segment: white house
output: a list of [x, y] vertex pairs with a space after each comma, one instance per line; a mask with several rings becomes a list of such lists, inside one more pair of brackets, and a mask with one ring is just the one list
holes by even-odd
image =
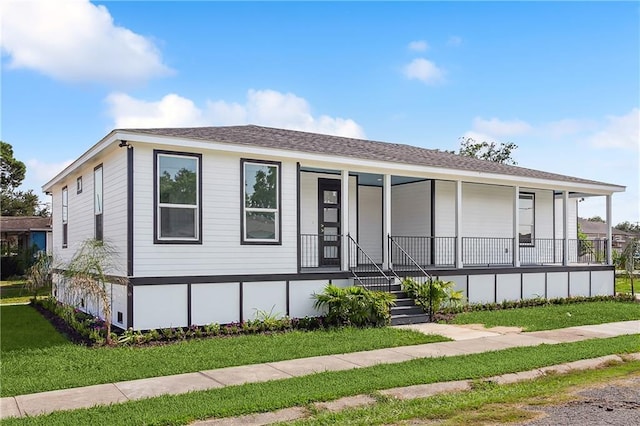
[[430, 275], [455, 282], [471, 303], [542, 297], [614, 294], [614, 272], [611, 262], [611, 235], [604, 253], [586, 256], [579, 247], [577, 237], [577, 199], [592, 196], [606, 197], [606, 221], [611, 224], [611, 196], [625, 187], [475, 159], [417, 147], [249, 125], [245, 126], [114, 130], [42, 187], [53, 199], [53, 247], [58, 260], [69, 260], [82, 241], [93, 237], [106, 240], [120, 252], [117, 274], [128, 278], [129, 285], [112, 285], [113, 324], [138, 329], [234, 322], [254, 318], [258, 309], [298, 317], [316, 314], [311, 296], [329, 282], [339, 285], [377, 283], [378, 288], [389, 290], [396, 277]]

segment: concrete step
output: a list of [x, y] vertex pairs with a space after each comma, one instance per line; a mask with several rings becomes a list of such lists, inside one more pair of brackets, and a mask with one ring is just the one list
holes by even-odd
[[423, 313], [421, 314], [412, 314], [392, 315], [391, 321], [391, 325], [401, 325], [414, 324], [425, 323], [429, 322], [429, 316]]

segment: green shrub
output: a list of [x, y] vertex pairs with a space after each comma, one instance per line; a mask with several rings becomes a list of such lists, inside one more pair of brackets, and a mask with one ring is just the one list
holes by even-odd
[[457, 291], [453, 289], [454, 283], [435, 279], [431, 279], [425, 283], [421, 283], [411, 278], [406, 277], [402, 282], [402, 290], [411, 298], [415, 301], [416, 305], [421, 306], [424, 312], [428, 313], [431, 307], [432, 312], [437, 312], [444, 308], [456, 308], [462, 306], [464, 301], [464, 297], [462, 291]]
[[389, 293], [369, 290], [363, 287], [354, 286], [342, 288], [329, 283], [324, 289], [322, 293], [313, 295], [315, 300], [314, 308], [319, 309], [327, 309], [327, 322], [332, 325], [347, 325], [359, 327], [388, 325], [390, 321], [390, 308], [395, 305], [394, 296]]

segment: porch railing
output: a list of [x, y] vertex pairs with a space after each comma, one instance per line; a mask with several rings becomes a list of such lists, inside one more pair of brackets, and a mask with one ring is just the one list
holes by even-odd
[[311, 268], [320, 266], [319, 259], [319, 236], [316, 234], [300, 234], [300, 267], [305, 268]]
[[521, 245], [519, 251], [521, 265], [534, 265], [557, 264], [562, 264], [563, 260], [563, 251], [564, 249], [563, 240], [559, 239], [551, 239], [535, 238], [531, 244]]
[[513, 265], [514, 261], [513, 250], [513, 238], [499, 238], [477, 237], [462, 237], [462, 263], [466, 266], [494, 266]]
[[390, 249], [392, 264], [402, 266], [408, 260], [406, 256], [411, 257], [416, 264], [424, 268], [433, 267], [454, 267], [456, 255], [456, 237], [450, 237], [410, 236], [390, 236], [390, 239], [396, 244], [391, 244]]
[[607, 239], [591, 240], [577, 240], [568, 240], [568, 246], [569, 256], [568, 261], [569, 263], [594, 264], [606, 264], [607, 260]]
[[347, 235], [348, 247], [348, 251], [350, 270], [358, 284], [372, 290], [391, 292], [391, 286], [396, 277], [391, 277], [385, 273], [377, 263], [373, 261], [369, 255], [364, 251], [351, 235]]

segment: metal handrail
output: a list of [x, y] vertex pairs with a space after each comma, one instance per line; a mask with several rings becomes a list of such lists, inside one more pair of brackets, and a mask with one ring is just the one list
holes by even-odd
[[[431, 279], [432, 278], [430, 274], [425, 271], [412, 256], [407, 253], [404, 248], [397, 243], [393, 238], [393, 237], [389, 235], [388, 237], [389, 241], [393, 244], [410, 260], [413, 265], [417, 267], [419, 271], [421, 271], [423, 275], [429, 279]], [[390, 269], [393, 271], [393, 268]], [[395, 270], [394, 273], [395, 275]]]
[[[350, 234], [347, 234], [348, 239], [353, 243], [358, 251], [358, 255], [360, 253], [364, 255], [369, 264], [373, 265], [377, 270], [380, 275], [388, 282], [390, 291], [391, 279], [371, 258], [360, 246], [353, 238]], [[352, 273], [357, 280], [363, 285], [361, 278], [357, 274], [353, 267], [351, 267], [351, 263], [349, 260], [349, 267]], [[351, 256], [351, 249], [348, 250], [348, 255]]]
[[[432, 289], [433, 281], [431, 275], [424, 270], [415, 260], [414, 258], [405, 251], [403, 247], [402, 247], [393, 239], [391, 235], [388, 235], [389, 242], [402, 251], [402, 252], [418, 269], [426, 278], [429, 285], [429, 321], [433, 323], [433, 310]], [[394, 270], [394, 275], [399, 276], [395, 272]], [[392, 272], [394, 267], [391, 267]]]

